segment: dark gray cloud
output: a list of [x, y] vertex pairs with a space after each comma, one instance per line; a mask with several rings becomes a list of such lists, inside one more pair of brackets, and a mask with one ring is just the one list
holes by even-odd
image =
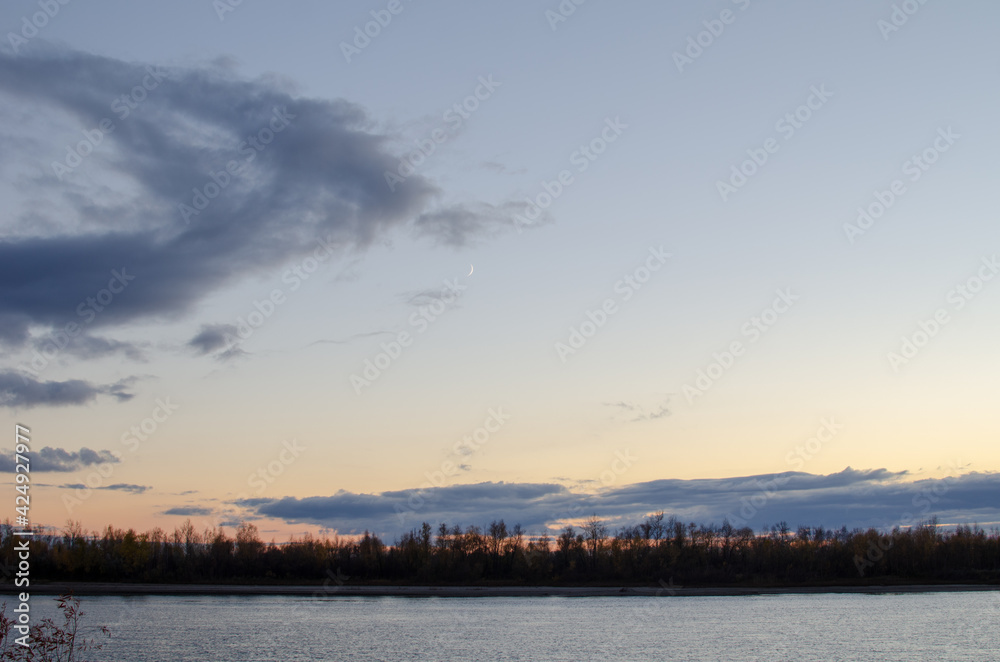
[[[472, 243], [477, 239], [492, 238], [513, 230], [520, 231], [522, 227], [528, 227], [527, 223], [518, 224], [515, 220], [515, 215], [523, 215], [528, 206], [525, 202], [510, 201], [499, 205], [484, 203], [464, 203], [425, 212], [419, 215], [414, 223], [418, 234], [429, 237], [441, 244], [455, 246], [462, 246]], [[533, 226], [551, 222], [551, 216], [545, 213], [529, 224]]]
[[214, 512], [210, 508], [187, 506], [189, 507], [174, 507], [164, 511], [162, 514], [166, 515], [189, 516], [207, 516]]
[[241, 340], [238, 334], [237, 326], [233, 324], [210, 324], [202, 326], [200, 331], [186, 344], [198, 354], [203, 355], [213, 354], [217, 360], [227, 361], [245, 356], [249, 354], [239, 346]]
[[227, 346], [227, 337], [237, 338], [237, 330], [236, 325], [230, 324], [215, 324], [213, 325], [203, 325], [199, 333], [188, 342], [188, 345], [194, 349], [200, 354], [206, 354], [214, 352], [219, 349]]
[[101, 395], [111, 396], [119, 401], [126, 401], [134, 397], [128, 389], [135, 380], [131, 378], [109, 385], [94, 384], [88, 381], [76, 379], [63, 381], [39, 381], [28, 375], [7, 371], [0, 371], [0, 408], [29, 408], [37, 406], [64, 406], [85, 404], [92, 401]]
[[762, 529], [782, 520], [792, 526], [863, 527], [889, 528], [939, 516], [941, 523], [976, 522], [983, 524], [1000, 522], [1000, 473], [971, 473], [942, 479], [908, 480], [907, 472], [892, 472], [882, 469], [861, 471], [849, 468], [835, 474], [819, 475], [796, 472], [721, 479], [660, 480], [602, 489], [591, 495], [554, 484], [479, 483], [367, 494], [342, 492], [326, 497], [251, 499], [238, 503], [258, 515], [333, 527], [345, 533], [368, 529], [392, 536], [425, 521], [481, 525], [499, 517], [537, 531], [596, 514], [614, 526], [636, 523], [650, 513], [662, 510], [684, 521], [721, 524], [727, 518], [735, 525]]
[[[70, 451], [60, 448], [46, 446], [30, 453], [30, 469], [32, 473], [45, 472], [72, 472], [93, 465], [105, 463], [120, 463], [120, 458], [110, 451], [106, 450], [95, 451], [85, 447], [77, 451]], [[5, 452], [0, 455], [0, 472], [14, 472], [15, 459], [13, 452]]]
[[93, 489], [101, 490], [122, 491], [131, 494], [141, 494], [153, 488], [152, 487], [141, 485], [120, 483], [92, 488], [84, 484], [65, 484], [59, 487], [70, 489], [86, 490]]
[[[62, 350], [66, 355], [81, 359], [95, 359], [113, 355], [121, 355], [137, 363], [146, 360], [146, 346], [135, 343], [121, 341], [104, 337], [87, 335], [81, 335], [68, 342]], [[36, 337], [31, 340], [32, 345], [35, 350], [44, 353], [48, 349], [58, 346], [51, 337]]]
[[[62, 198], [80, 217], [92, 217], [100, 230], [24, 238], [0, 243], [0, 280], [5, 286], [0, 313], [54, 325], [89, 319], [91, 307], [85, 306], [86, 315], [77, 316], [78, 305], [107, 287], [115, 269], [133, 278], [109, 304], [93, 312], [92, 327], [185, 311], [209, 291], [241, 275], [276, 266], [295, 255], [309, 252], [317, 238], [329, 238], [334, 245], [366, 245], [383, 230], [405, 221], [422, 209], [434, 187], [416, 175], [392, 193], [386, 190], [381, 174], [393, 158], [384, 149], [385, 138], [367, 131], [371, 123], [360, 108], [347, 102], [295, 98], [271, 81], [241, 81], [220, 70], [174, 69], [160, 73], [162, 81], [137, 112], [118, 120], [108, 103], [149, 75], [146, 66], [74, 52], [0, 57], [0, 89], [53, 113], [69, 113], [83, 129], [96, 128], [105, 117], [116, 123], [106, 150], [98, 149], [65, 178], [71, 185], [63, 187], [54, 175], [41, 177], [36, 186]], [[100, 166], [127, 180], [139, 193], [129, 201], [109, 203], [75, 181]], [[209, 175], [221, 171], [230, 182], [202, 208], [195, 191], [214, 193], [219, 187]], [[229, 161], [241, 165], [240, 175], [224, 174]], [[288, 125], [275, 134], [275, 116], [287, 117]], [[198, 212], [185, 219], [182, 203]]]
[[[20, 231], [0, 242], [0, 341], [17, 348], [32, 340], [31, 328], [43, 327], [42, 337], [73, 322], [84, 329], [113, 328], [136, 320], [167, 319], [189, 311], [209, 293], [249, 275], [273, 270], [291, 259], [313, 253], [321, 238], [336, 249], [363, 249], [388, 232], [416, 219], [417, 232], [454, 245], [494, 232], [504, 209], [487, 205], [432, 211], [439, 189], [418, 174], [389, 191], [383, 176], [398, 160], [363, 108], [346, 101], [304, 98], [291, 94], [290, 86], [275, 79], [241, 80], [225, 67], [161, 69], [32, 42], [19, 56], [0, 52], [0, 98], [31, 109], [36, 122], [0, 130], [0, 166], [21, 167], [18, 186], [27, 200], [48, 200], [7, 220]], [[64, 126], [68, 118], [74, 126], [72, 146], [107, 119], [115, 126], [81, 162], [57, 177], [50, 163], [67, 159], [66, 144], [46, 143], [46, 130], [23, 140], [20, 134], [35, 126]], [[141, 105], [123, 118], [111, 102], [144, 82], [154, 85]], [[93, 356], [129, 348], [91, 338], [74, 351], [78, 356]], [[63, 388], [78, 392], [59, 401], [64, 404], [85, 402], [92, 396], [85, 382], [74, 381]], [[192, 347], [207, 354], [218, 346], [216, 337], [204, 330], [192, 342]], [[38, 169], [36, 175], [23, 174], [25, 162]], [[13, 396], [43, 404], [47, 399]]]

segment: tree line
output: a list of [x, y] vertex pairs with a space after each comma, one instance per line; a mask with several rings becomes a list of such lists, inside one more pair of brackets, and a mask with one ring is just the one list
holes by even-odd
[[[169, 534], [158, 528], [145, 532], [107, 527], [91, 534], [72, 521], [60, 533], [40, 529], [30, 542], [33, 580], [176, 583], [316, 583], [332, 578], [345, 583], [566, 585], [571, 584], [614, 584], [653, 585], [672, 580], [675, 585], [813, 585], [875, 582], [1000, 582], [1000, 529], [963, 525], [945, 531], [933, 520], [908, 528], [891, 530], [803, 527], [793, 531], [784, 521], [757, 533], [748, 527], [687, 523], [659, 512], [636, 524], [612, 530], [595, 515], [578, 527], [568, 526], [556, 535], [528, 535], [519, 525], [509, 526], [501, 519], [482, 527], [425, 523], [388, 543], [369, 531], [359, 536], [301, 536], [282, 543], [263, 542], [254, 523], [241, 523], [231, 535], [222, 527], [197, 531], [189, 520]], [[12, 526], [0, 524], [0, 546], [4, 559], [14, 559]], [[4, 566], [5, 582], [13, 582], [10, 561]]]

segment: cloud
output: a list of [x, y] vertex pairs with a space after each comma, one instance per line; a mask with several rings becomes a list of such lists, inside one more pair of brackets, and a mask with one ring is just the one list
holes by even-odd
[[[72, 472], [93, 465], [108, 463], [114, 464], [120, 462], [120, 458], [112, 452], [107, 450], [95, 451], [85, 447], [77, 451], [70, 451], [60, 448], [46, 446], [30, 453], [30, 469], [33, 473], [44, 472]], [[0, 472], [14, 472], [15, 460], [13, 452], [0, 453]]]
[[236, 325], [230, 324], [216, 324], [212, 325], [203, 325], [200, 332], [189, 341], [187, 344], [201, 354], [207, 354], [215, 351], [227, 345], [227, 336], [237, 337], [237, 329]]
[[108, 395], [120, 402], [130, 400], [134, 396], [128, 389], [133, 382], [133, 378], [122, 380], [114, 384], [106, 385], [97, 385], [87, 381], [76, 379], [64, 381], [40, 381], [28, 376], [9, 371], [0, 371], [0, 407], [13, 408], [29, 408], [37, 406], [64, 406], [85, 404], [94, 400], [100, 395]]
[[523, 174], [527, 172], [527, 168], [523, 167], [515, 169], [511, 169], [502, 163], [495, 161], [487, 161], [480, 164], [483, 168], [499, 174]]
[[369, 332], [357, 333], [342, 339], [320, 339], [310, 343], [305, 347], [311, 347], [316, 345], [329, 344], [342, 345], [351, 343], [356, 340], [369, 337], [384, 336], [384, 335], [393, 336], [397, 335], [397, 332], [382, 330], [377, 330]]
[[200, 355], [215, 354], [215, 358], [221, 361], [226, 361], [245, 356], [249, 353], [238, 346], [240, 339], [236, 325], [230, 324], [209, 324], [202, 326], [198, 334], [188, 341], [187, 345]]
[[848, 468], [835, 474], [817, 475], [798, 472], [716, 479], [665, 479], [603, 489], [591, 494], [554, 484], [482, 483], [363, 494], [342, 491], [327, 497], [248, 499], [237, 503], [257, 515], [332, 527], [346, 533], [367, 529], [391, 536], [410, 529], [423, 521], [482, 525], [500, 517], [534, 531], [553, 530], [595, 514], [614, 526], [637, 523], [650, 513], [661, 510], [685, 522], [721, 524], [725, 518], [737, 526], [749, 526], [758, 531], [780, 521], [803, 526], [890, 528], [905, 522], [908, 514], [914, 523], [937, 515], [943, 523], [972, 522], [987, 523], [1000, 522], [1000, 474], [969, 473], [940, 479], [910, 480], [907, 472], [892, 472], [885, 469], [863, 470]]
[[207, 516], [212, 513], [212, 509], [201, 507], [174, 507], [162, 512], [165, 515], [190, 516]]
[[[33, 43], [18, 56], [0, 52], [0, 108], [29, 108], [29, 116], [0, 109], [1, 168], [9, 170], [23, 199], [8, 201], [5, 222], [15, 229], [0, 245], [0, 340], [12, 348], [22, 348], [40, 328], [44, 337], [72, 322], [88, 328], [118, 328], [131, 322], [170, 319], [193, 310], [206, 296], [249, 275], [269, 273], [291, 260], [314, 252], [321, 238], [338, 251], [359, 250], [416, 219], [416, 232], [453, 245], [494, 233], [506, 207], [471, 205], [434, 210], [441, 191], [425, 177], [414, 175], [390, 191], [383, 173], [395, 169], [398, 158], [389, 151], [390, 140], [361, 107], [347, 101], [298, 97], [273, 76], [250, 81], [237, 78], [227, 66], [161, 68]], [[52, 162], [65, 162], [85, 131], [92, 135], [106, 118], [114, 127], [90, 153], [57, 179]], [[142, 82], [156, 83], [140, 106], [123, 117], [110, 103]], [[70, 381], [62, 389], [76, 393], [53, 401], [62, 405], [86, 403], [97, 391], [85, 382]], [[130, 350], [126, 344], [91, 338], [74, 351], [78, 356]], [[206, 353], [218, 348], [217, 329], [205, 328], [190, 342], [193, 349]], [[32, 400], [11, 383], [12, 400]], [[50, 399], [35, 397], [37, 404], [48, 404]]]
[[[485, 203], [457, 204], [444, 208], [426, 212], [418, 216], [414, 224], [419, 235], [427, 236], [442, 244], [456, 247], [469, 245], [480, 239], [493, 238], [507, 232], [518, 229], [514, 218], [515, 214], [524, 215], [527, 205], [523, 202], [509, 201], [498, 205]], [[551, 217], [546, 213], [531, 223], [532, 226], [551, 221]]]
[[84, 490], [95, 489], [102, 490], [121, 491], [133, 494], [141, 494], [153, 488], [150, 486], [120, 483], [92, 488], [86, 485], [77, 483], [79, 484], [66, 484], [59, 486], [68, 489], [75, 489]]
[[[347, 102], [295, 98], [271, 81], [242, 81], [218, 69], [175, 69], [158, 73], [162, 80], [138, 112], [118, 121], [105, 149], [98, 149], [60, 184], [49, 172], [28, 184], [28, 191], [55, 193], [76, 220], [98, 224], [86, 234], [71, 226], [58, 233], [0, 242], [0, 278], [12, 291], [0, 302], [0, 313], [41, 324], [55, 324], [76, 318], [77, 305], [107, 287], [113, 268], [133, 277], [121, 293], [92, 318], [93, 327], [185, 311], [209, 292], [241, 275], [271, 268], [312, 249], [316, 238], [328, 238], [336, 246], [365, 246], [383, 230], [402, 223], [423, 209], [435, 187], [416, 175], [391, 193], [385, 185], [382, 172], [395, 161], [385, 150], [384, 137], [367, 131], [372, 124], [360, 108]], [[90, 130], [111, 113], [107, 103], [149, 75], [146, 66], [71, 51], [19, 56], [0, 55], [0, 89], [54, 116], [69, 114], [81, 129]], [[86, 183], [83, 173], [104, 170], [124, 179], [135, 194], [110, 203]], [[224, 173], [230, 182], [197, 213], [185, 220], [180, 204], [195, 208], [195, 191], [218, 190], [209, 173]], [[225, 174], [229, 161], [241, 164], [239, 175]], [[289, 122], [279, 134], [272, 131], [279, 115]], [[269, 145], [255, 139], [265, 129], [272, 138]]]
[[[343, 491], [328, 497], [318, 497], [271, 499], [247, 499], [238, 503], [251, 508], [258, 515], [284, 519], [295, 522], [308, 522], [336, 527], [340, 530], [386, 526], [399, 519], [398, 512], [408, 513], [408, 522], [419, 522], [421, 517], [443, 521], [466, 521], [492, 517], [507, 517], [513, 519], [517, 513], [537, 506], [539, 502], [551, 502], [567, 491], [563, 486], [548, 484], [522, 484], [501, 482], [451, 486], [418, 490], [389, 491], [379, 494], [356, 494]], [[410, 503], [421, 503], [422, 512], [410, 512]], [[405, 529], [409, 527], [396, 525], [392, 528]]]
[[638, 422], [659, 419], [671, 415], [671, 411], [668, 405], [669, 398], [661, 404], [648, 408], [638, 404], [624, 401], [610, 402], [604, 403], [605, 407], [610, 407], [616, 410], [616, 415], [624, 415], [624, 422]]
[[[138, 362], [144, 361], [146, 346], [140, 344], [116, 340], [108, 338], [88, 335], [80, 335], [64, 345], [60, 351], [76, 358], [88, 360], [119, 354], [133, 361]], [[55, 337], [33, 337], [31, 341], [33, 349], [44, 355], [53, 348], [58, 349], [61, 343], [57, 343]]]

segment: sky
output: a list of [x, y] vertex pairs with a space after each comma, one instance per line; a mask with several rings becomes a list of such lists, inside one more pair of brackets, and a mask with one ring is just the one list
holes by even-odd
[[[480, 526], [501, 517], [534, 533], [552, 532], [596, 514], [617, 527], [661, 510], [687, 521], [892, 528], [937, 517], [940, 524], [1000, 524], [999, 354], [1000, 287], [994, 177], [999, 149], [995, 2], [900, 2], [780, 3], [740, 0], [693, 3], [562, 1], [483, 3], [178, 0], [174, 2], [11, 0], [0, 7], [0, 346], [0, 418], [30, 430], [33, 523], [172, 530], [189, 517], [198, 529], [253, 521], [266, 537], [371, 530], [390, 538], [425, 521]], [[13, 485], [14, 440], [0, 457], [5, 483]]]

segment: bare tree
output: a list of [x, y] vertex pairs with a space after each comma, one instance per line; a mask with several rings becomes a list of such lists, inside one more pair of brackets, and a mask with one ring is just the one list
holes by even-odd
[[597, 557], [603, 547], [603, 543], [607, 535], [607, 528], [603, 521], [594, 514], [587, 520], [584, 526], [585, 539], [589, 549], [592, 565], [596, 565]]

